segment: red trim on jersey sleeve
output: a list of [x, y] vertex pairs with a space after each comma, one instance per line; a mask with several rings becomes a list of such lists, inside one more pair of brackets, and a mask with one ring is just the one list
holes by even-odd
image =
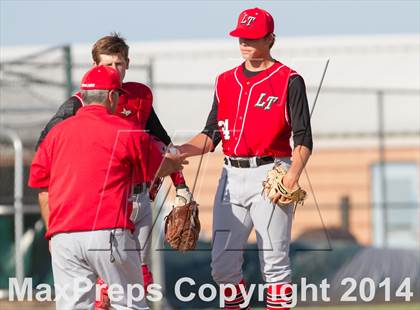
[[81, 102], [82, 106], [85, 106], [82, 96], [81, 92], [78, 92], [74, 94], [73, 97], [75, 97]]
[[218, 85], [218, 82], [220, 75], [216, 77], [215, 86], [215, 95], [218, 103], [220, 102], [218, 92], [218, 87], [217, 89]]

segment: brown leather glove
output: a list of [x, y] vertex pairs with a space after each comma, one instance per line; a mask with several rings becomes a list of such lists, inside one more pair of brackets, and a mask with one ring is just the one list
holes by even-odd
[[177, 196], [172, 210], [165, 219], [165, 239], [172, 248], [181, 251], [186, 251], [195, 249], [201, 227], [198, 214], [198, 204], [193, 200], [189, 202], [183, 197]]

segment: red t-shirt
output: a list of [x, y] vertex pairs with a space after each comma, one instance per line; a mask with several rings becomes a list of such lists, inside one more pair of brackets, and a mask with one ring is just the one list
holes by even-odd
[[134, 183], [140, 183], [152, 180], [162, 160], [162, 154], [150, 140], [150, 135], [136, 128], [134, 124], [117, 116], [109, 114], [104, 106], [98, 105], [89, 105], [79, 109], [76, 115], [65, 120], [53, 128], [42, 143], [35, 155], [30, 169], [29, 186], [36, 188], [48, 188], [49, 196], [49, 228], [46, 234], [47, 238], [61, 232], [87, 231], [116, 228], [126, 228], [134, 231], [134, 225], [129, 219], [133, 205], [127, 201], [131, 190], [130, 179]]

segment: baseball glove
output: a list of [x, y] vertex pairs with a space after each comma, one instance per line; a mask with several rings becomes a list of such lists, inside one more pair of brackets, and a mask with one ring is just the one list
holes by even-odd
[[172, 211], [169, 214], [165, 219], [165, 239], [173, 249], [181, 251], [187, 251], [195, 248], [199, 235], [201, 227], [199, 219], [198, 204], [193, 200], [188, 202], [184, 197], [177, 195], [175, 201]]
[[[298, 185], [292, 189], [287, 188], [283, 183], [283, 177], [287, 174], [287, 169], [281, 164], [274, 166], [274, 168], [268, 172], [267, 177], [265, 181], [263, 181], [263, 189], [262, 193], [271, 201], [276, 204], [280, 206], [284, 206], [292, 204], [296, 207], [299, 204], [303, 204], [304, 200], [306, 197], [306, 192]], [[274, 201], [279, 195], [280, 193], [280, 198], [276, 201]]]

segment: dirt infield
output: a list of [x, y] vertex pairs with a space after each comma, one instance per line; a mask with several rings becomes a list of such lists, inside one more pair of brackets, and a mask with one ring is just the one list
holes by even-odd
[[7, 300], [0, 300], [0, 309], [5, 310], [13, 310], [17, 309], [22, 310], [38, 310], [42, 309], [47, 310], [51, 310], [55, 309], [55, 304], [52, 302], [33, 302], [25, 301], [19, 302], [17, 301], [11, 302]]

